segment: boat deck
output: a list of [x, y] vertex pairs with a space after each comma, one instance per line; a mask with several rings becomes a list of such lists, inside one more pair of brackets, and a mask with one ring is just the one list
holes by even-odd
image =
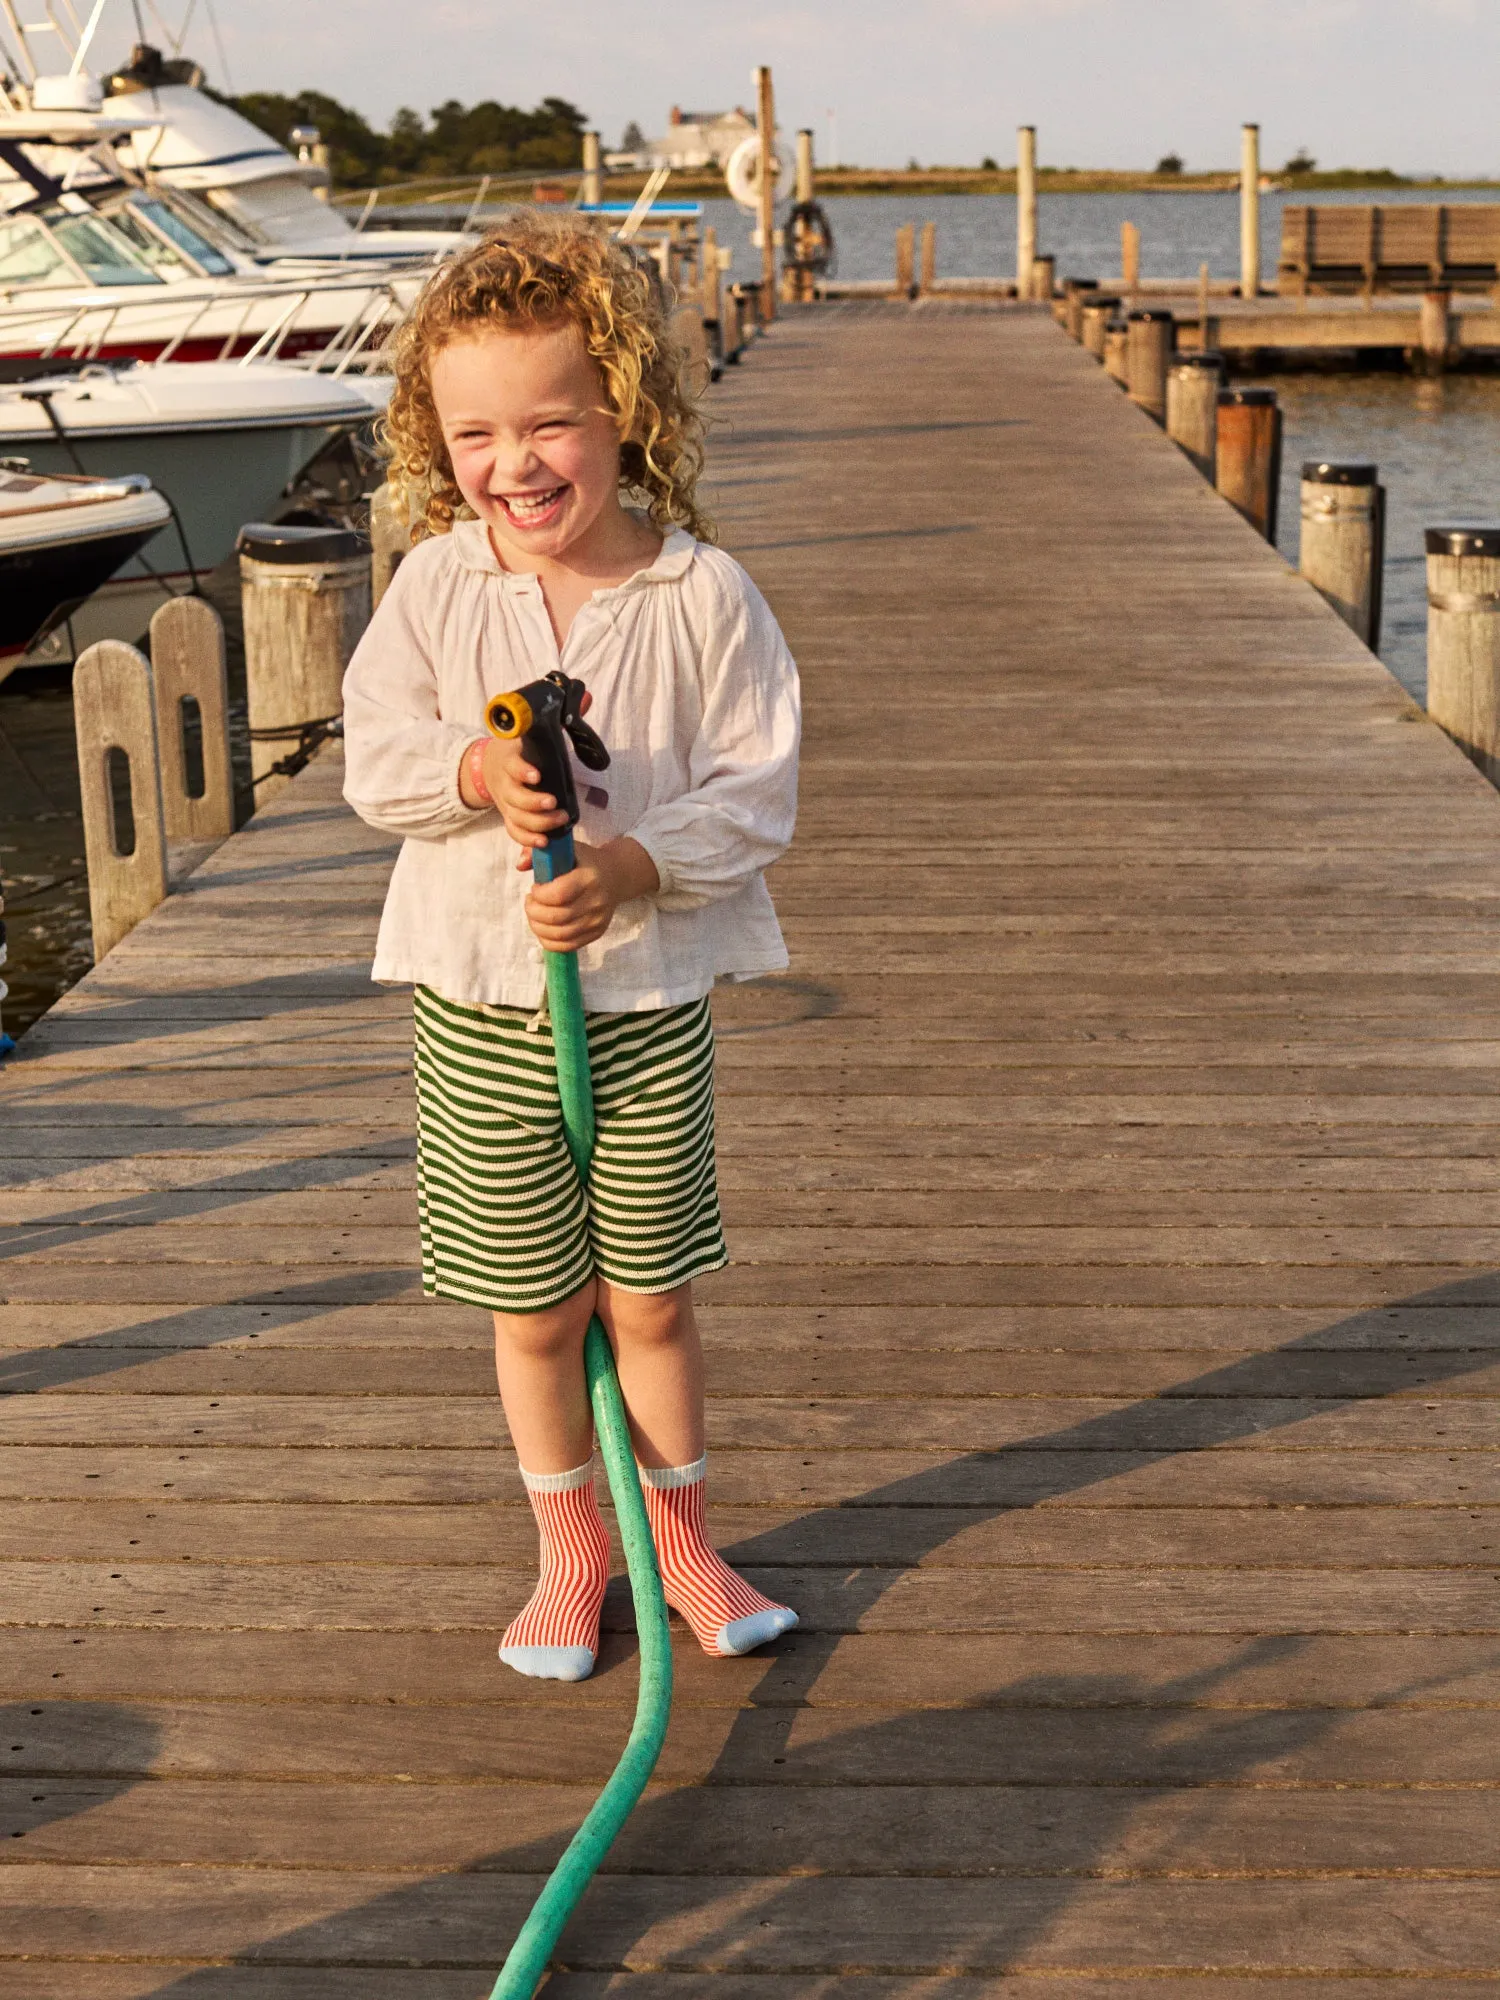
[[[713, 462], [726, 539], [768, 591], [805, 670], [808, 742], [799, 844], [775, 876], [793, 973], [721, 997], [721, 1163], [735, 1266], [705, 1286], [716, 1531], [755, 1579], [801, 1608], [804, 1628], [765, 1657], [712, 1663], [680, 1642], [678, 1707], [659, 1777], [569, 1931], [548, 2000], [639, 1990], [669, 2000], [989, 2000], [1376, 2000], [1397, 1990], [1453, 2000], [1500, 1980], [1500, 1430], [1500, 943], [1500, 800], [1350, 635], [1045, 315], [852, 303], [789, 315], [715, 391]], [[0, 1995], [15, 2000], [483, 2000], [521, 1915], [623, 1743], [636, 1687], [626, 1597], [613, 1584], [603, 1669], [582, 1688], [539, 1688], [496, 1666], [495, 1639], [529, 1589], [534, 1539], [503, 1434], [482, 1316], [418, 1297], [408, 999], [366, 981], [390, 847], [342, 808], [331, 754], [233, 838], [35, 1029], [1, 1077], [3, 1559]]]

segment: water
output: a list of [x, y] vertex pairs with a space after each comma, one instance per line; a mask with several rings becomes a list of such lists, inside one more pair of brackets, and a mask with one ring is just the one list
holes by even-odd
[[1283, 470], [1277, 545], [1295, 566], [1299, 531], [1301, 461], [1318, 457], [1374, 461], [1388, 493], [1383, 626], [1379, 656], [1418, 702], [1425, 702], [1426, 593], [1423, 530], [1450, 520], [1500, 520], [1500, 379], [1486, 375], [1458, 375], [1432, 380], [1393, 373], [1366, 375], [1286, 375], [1275, 383], [1284, 414]]
[[[1143, 278], [1194, 278], [1205, 261], [1214, 280], [1237, 281], [1240, 273], [1238, 193], [1136, 193], [1040, 196], [1038, 224], [1039, 249], [1056, 257], [1058, 275], [1119, 277], [1121, 224], [1132, 220], [1140, 229]], [[837, 243], [838, 276], [851, 281], [890, 278], [894, 267], [894, 232], [904, 223], [936, 223], [938, 276], [1010, 276], [1015, 269], [1016, 203], [1014, 196], [913, 195], [830, 198], [825, 205]], [[1262, 279], [1273, 283], [1279, 255], [1282, 209], [1289, 203], [1411, 203], [1496, 201], [1496, 189], [1268, 193], [1261, 197]], [[714, 224], [721, 244], [733, 248], [735, 277], [758, 277], [761, 257], [750, 243], [751, 221], [728, 199], [704, 202], [705, 221]]]
[[[1277, 380], [1286, 423], [1279, 540], [1283, 553], [1295, 563], [1299, 521], [1298, 474], [1304, 457], [1373, 459], [1389, 494], [1383, 659], [1418, 701], [1425, 693], [1425, 585], [1422, 528], [1448, 518], [1500, 518], [1500, 378], [1472, 375], [1426, 381], [1395, 373], [1287, 375]], [[27, 1026], [92, 963], [71, 704], [66, 680], [23, 671], [0, 685], [0, 876], [9, 906], [11, 994], [2, 1015], [11, 1033]], [[1119, 272], [1119, 224], [1129, 219], [1140, 227], [1143, 276], [1191, 279], [1205, 261], [1216, 279], [1238, 276], [1238, 198], [1234, 193], [1042, 196], [1039, 223], [1042, 246], [1057, 257], [1059, 273], [1109, 277]], [[1015, 202], [1012, 196], [841, 197], [828, 203], [844, 278], [878, 279], [892, 274], [894, 230], [903, 222], [936, 222], [939, 274], [974, 277], [1009, 273], [1014, 264]], [[705, 217], [735, 254], [735, 276], [758, 275], [748, 219], [726, 200], [705, 203]], [[1274, 277], [1282, 206], [1290, 197], [1266, 194], [1261, 202], [1264, 276]], [[1433, 200], [1433, 193], [1358, 192], [1314, 197], [1319, 201]], [[243, 737], [243, 682], [238, 647], [230, 644], [237, 738]], [[233, 631], [235, 581], [228, 568], [214, 593]], [[1492, 199], [1484, 190], [1443, 192], [1444, 200]]]

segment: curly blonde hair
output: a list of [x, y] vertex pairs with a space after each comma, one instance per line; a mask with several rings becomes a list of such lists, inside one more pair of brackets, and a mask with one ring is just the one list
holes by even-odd
[[644, 498], [651, 522], [664, 531], [679, 525], [705, 541], [715, 539], [714, 527], [695, 496], [703, 458], [703, 423], [685, 379], [686, 355], [672, 334], [658, 286], [628, 251], [573, 214], [515, 211], [479, 243], [443, 266], [428, 283], [394, 338], [395, 386], [382, 429], [389, 486], [412, 522], [413, 540], [448, 532], [465, 507], [432, 397], [430, 364], [442, 347], [480, 328], [541, 328], [565, 321], [577, 326], [601, 376], [605, 397], [621, 438], [621, 490]]

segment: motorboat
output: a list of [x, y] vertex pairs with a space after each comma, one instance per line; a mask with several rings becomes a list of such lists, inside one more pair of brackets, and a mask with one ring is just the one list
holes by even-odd
[[137, 44], [128, 63], [103, 79], [105, 111], [157, 119], [116, 140], [118, 156], [151, 186], [198, 196], [235, 226], [261, 263], [285, 257], [330, 259], [339, 263], [377, 261], [429, 263], [463, 244], [459, 232], [375, 229], [358, 226], [325, 200], [331, 176], [306, 144], [295, 155], [236, 111], [202, 91], [203, 71], [192, 61], [166, 59], [151, 45]]
[[[24, 460], [27, 473], [46, 478], [73, 475], [114, 479], [142, 473], [173, 512], [173, 527], [153, 551], [136, 553], [73, 619], [73, 636], [80, 646], [104, 635], [135, 639], [163, 598], [187, 588], [229, 556], [242, 523], [272, 514], [309, 465], [337, 441], [366, 433], [390, 396], [389, 377], [326, 375], [280, 363], [55, 364], [0, 361], [0, 457]], [[62, 657], [56, 631], [27, 660], [42, 664]]]
[[[236, 267], [204, 237], [194, 235], [164, 202], [130, 190], [105, 214], [29, 161], [33, 198], [0, 214], [0, 354], [119, 360], [315, 359], [321, 367], [365, 366], [416, 296], [421, 277], [377, 270], [351, 271], [318, 267], [282, 279]], [[6, 137], [7, 117], [0, 111], [0, 157], [22, 153], [20, 142]]]
[[[89, 160], [75, 160], [69, 186], [90, 197], [114, 179], [148, 188], [224, 254], [278, 270], [285, 263], [429, 265], [463, 243], [456, 231], [369, 229], [328, 204], [329, 170], [317, 156], [316, 132], [294, 154], [202, 87], [205, 73], [193, 60], [137, 42], [128, 61], [100, 82], [84, 66], [107, 1], [98, 0], [86, 28], [76, 26], [49, 6], [46, 22], [24, 20], [13, 0], [0, 0], [0, 18], [9, 32], [0, 36], [0, 106], [13, 114], [61, 110], [77, 121], [94, 120], [100, 144]], [[44, 73], [31, 48], [34, 37], [44, 37], [43, 61], [55, 61], [60, 49], [71, 64], [66, 77]], [[9, 205], [5, 182], [19, 170], [0, 150], [0, 209]], [[43, 139], [27, 150], [47, 168], [62, 173]]]
[[139, 474], [113, 479], [66, 474], [48, 477], [30, 470], [25, 460], [0, 459], [0, 680], [78, 611], [109, 578], [171, 524], [168, 502]]

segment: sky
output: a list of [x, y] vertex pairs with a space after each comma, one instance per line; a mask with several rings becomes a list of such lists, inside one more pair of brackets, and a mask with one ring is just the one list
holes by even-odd
[[[403, 103], [423, 111], [451, 97], [531, 106], [549, 94], [572, 100], [613, 146], [631, 119], [652, 136], [664, 128], [671, 103], [698, 110], [753, 103], [753, 66], [772, 64], [782, 129], [812, 126], [819, 157], [863, 165], [1012, 163], [1017, 123], [1035, 123], [1044, 165], [1143, 168], [1173, 150], [1193, 169], [1233, 168], [1241, 122], [1259, 121], [1269, 167], [1306, 147], [1322, 166], [1381, 166], [1454, 175], [1500, 173], [1500, 0], [820, 0], [820, 4], [683, 4], [676, 0], [208, 0], [197, 0], [186, 44], [221, 88], [224, 68], [207, 13], [213, 7], [233, 90], [320, 88], [384, 126]], [[108, 0], [99, 54], [118, 59], [133, 37], [130, 0]], [[154, 0], [175, 32], [188, 0]]]

